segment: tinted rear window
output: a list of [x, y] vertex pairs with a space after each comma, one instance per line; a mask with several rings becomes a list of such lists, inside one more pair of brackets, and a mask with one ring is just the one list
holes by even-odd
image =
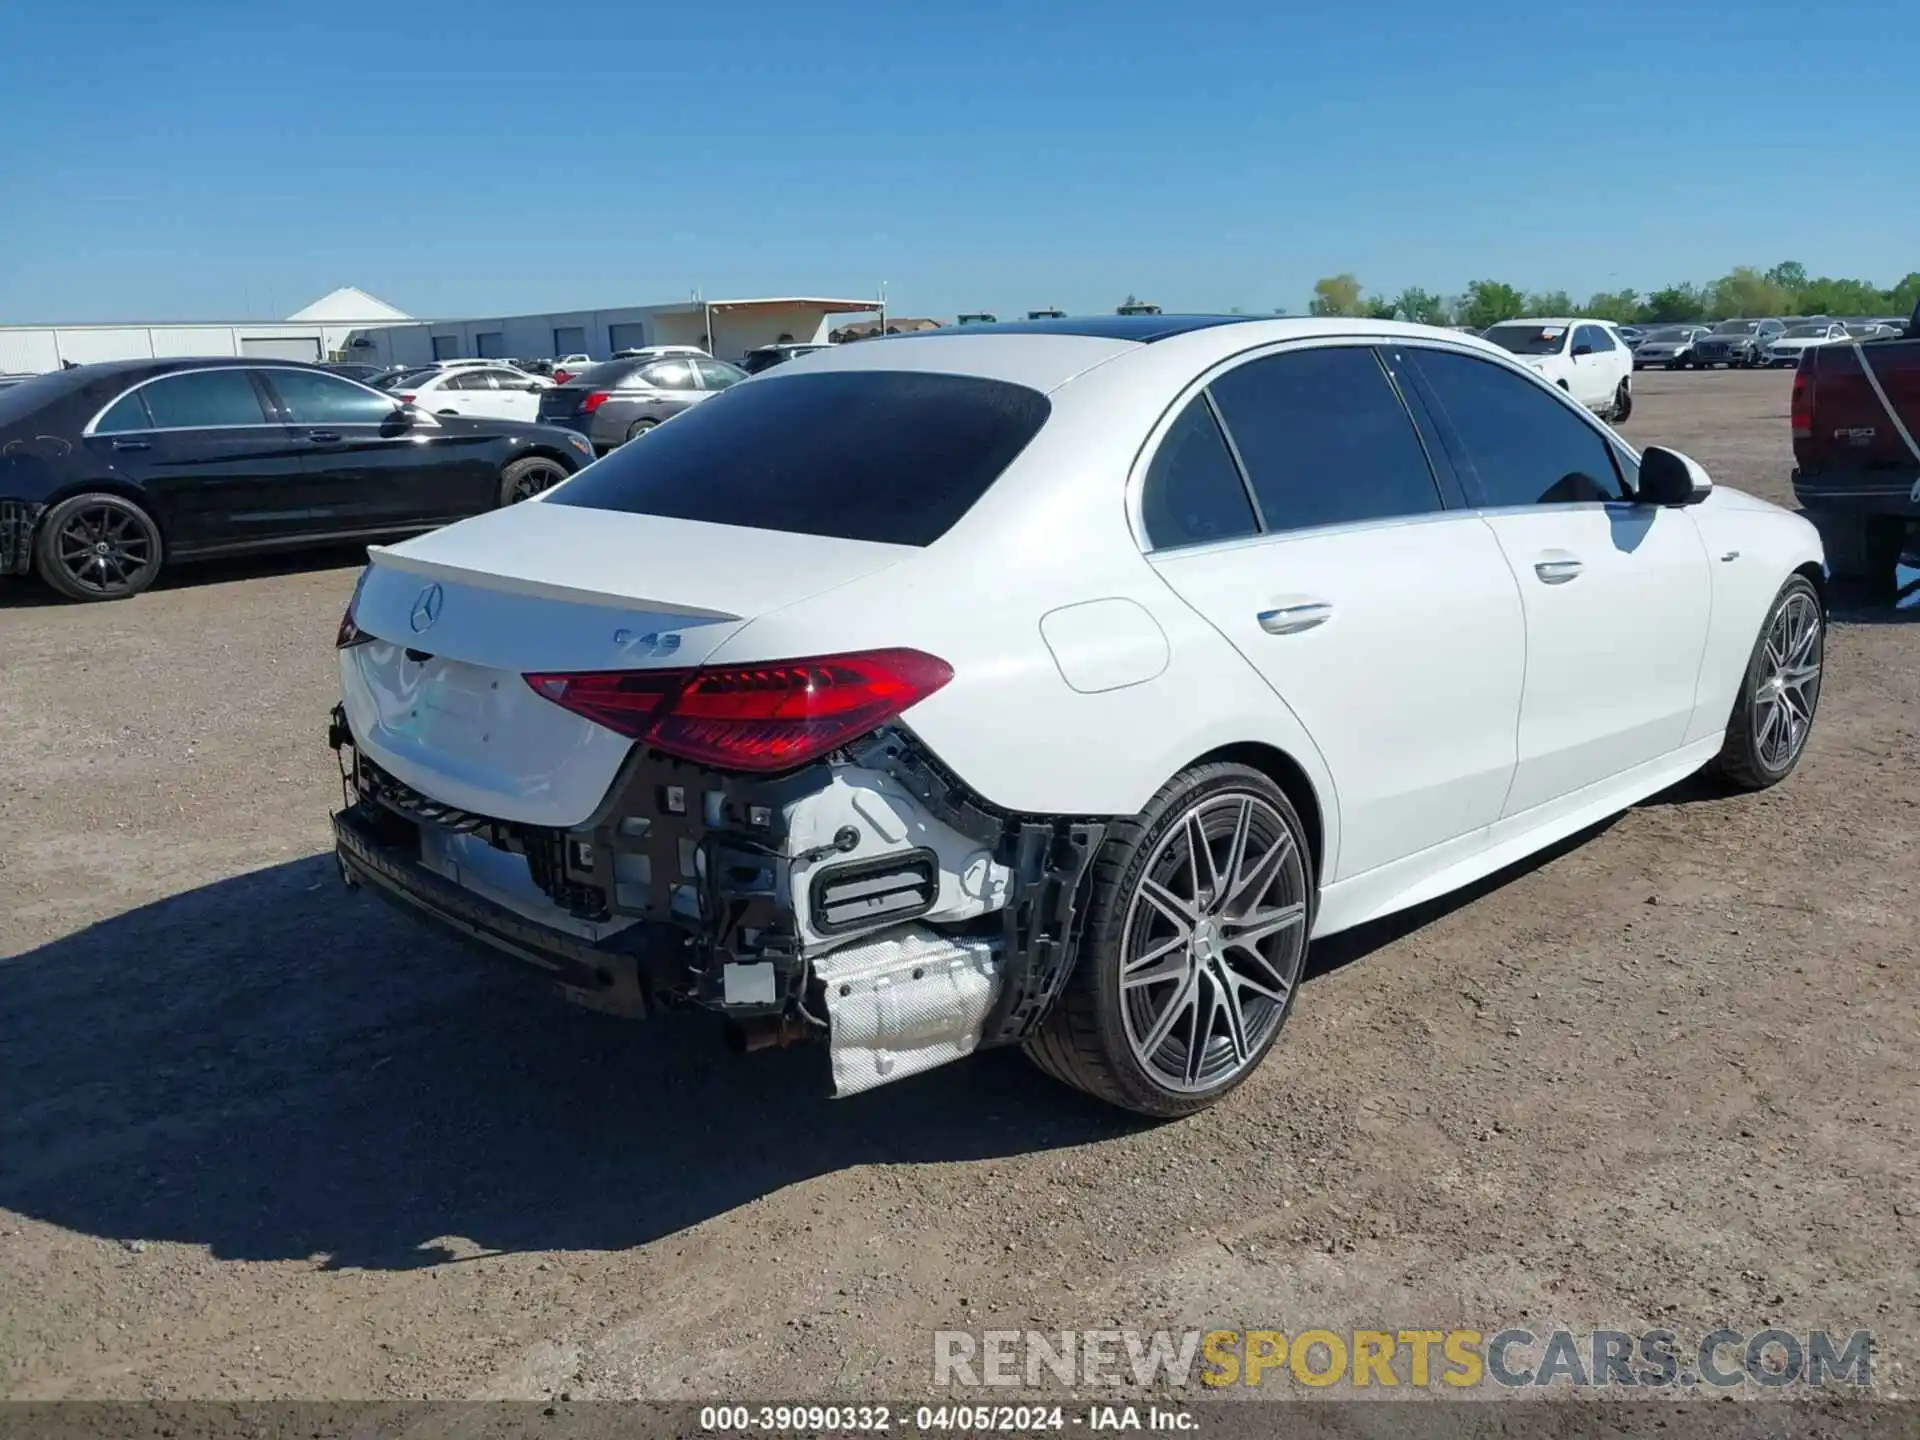
[[939, 538], [981, 497], [1044, 424], [1051, 407], [1043, 394], [1024, 386], [983, 378], [915, 372], [855, 371], [773, 377], [728, 389], [655, 429], [643, 442], [624, 446], [554, 492], [547, 503], [866, 541], [925, 546]]
[[646, 359], [626, 359], [599, 363], [572, 375], [568, 383], [572, 386], [586, 388], [611, 388], [617, 386], [651, 362]]

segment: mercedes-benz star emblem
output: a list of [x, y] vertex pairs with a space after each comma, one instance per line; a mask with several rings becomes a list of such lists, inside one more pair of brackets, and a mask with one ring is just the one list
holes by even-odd
[[429, 628], [437, 621], [443, 605], [444, 593], [440, 583], [433, 583], [421, 591], [412, 608], [410, 618], [411, 628], [416, 632], [422, 632]]

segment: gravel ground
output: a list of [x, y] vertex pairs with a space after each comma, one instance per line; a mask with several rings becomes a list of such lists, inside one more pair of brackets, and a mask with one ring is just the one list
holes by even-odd
[[[0, 1393], [17, 1397], [719, 1397], [922, 1392], [933, 1328], [1499, 1326], [1872, 1328], [1880, 1393], [1911, 1388], [1920, 1333], [1919, 1027], [1920, 614], [1844, 612], [1833, 630], [1820, 720], [1801, 770], [1771, 794], [1732, 799], [1691, 783], [1469, 894], [1325, 945], [1280, 1049], [1228, 1102], [1187, 1123], [1145, 1127], [1077, 1098], [1001, 1052], [847, 1102], [830, 1102], [825, 1054], [809, 1048], [735, 1059], [702, 1020], [640, 1027], [574, 1010], [341, 888], [325, 851], [338, 778], [322, 732], [334, 691], [330, 640], [355, 572], [354, 555], [196, 572], [122, 606], [57, 606], [18, 582], [0, 601]], [[1725, 482], [1788, 501], [1787, 375], [1644, 375], [1630, 437], [1685, 447]]]

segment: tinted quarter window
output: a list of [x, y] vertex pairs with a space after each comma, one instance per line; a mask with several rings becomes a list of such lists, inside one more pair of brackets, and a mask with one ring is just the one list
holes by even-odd
[[1369, 347], [1329, 347], [1272, 355], [1238, 367], [1213, 382], [1211, 390], [1245, 466], [1268, 530], [1285, 530], [1430, 513], [1444, 507], [1414, 425]]
[[652, 432], [644, 443], [624, 446], [551, 493], [542, 503], [649, 514], [708, 523], [919, 546], [932, 544], [972, 507], [1042, 427], [1051, 409], [1044, 395], [1025, 386], [982, 378], [931, 373], [866, 370], [774, 378], [717, 394]]
[[1491, 507], [1627, 499], [1610, 447], [1598, 431], [1542, 385], [1493, 363], [1461, 354], [1429, 350], [1418, 353], [1419, 370], [1466, 452], [1454, 459], [1478, 486], [1478, 503]]
[[142, 393], [155, 426], [162, 429], [261, 425], [269, 422], [247, 371], [240, 369], [220, 369], [164, 377], [144, 386]]
[[94, 427], [97, 434], [112, 434], [149, 429], [152, 424], [145, 402], [143, 389], [134, 389], [114, 403], [101, 417]]
[[395, 406], [392, 401], [356, 385], [323, 372], [278, 370], [267, 372], [267, 380], [279, 396], [291, 423], [304, 425], [339, 424], [379, 424], [393, 415]]
[[1157, 550], [1243, 537], [1257, 533], [1258, 526], [1248, 493], [1204, 395], [1193, 399], [1163, 438], [1146, 474], [1142, 495], [1142, 515], [1149, 545]]

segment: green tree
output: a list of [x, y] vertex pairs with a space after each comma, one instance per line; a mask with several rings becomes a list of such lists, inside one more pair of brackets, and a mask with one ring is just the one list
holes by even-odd
[[1522, 314], [1526, 300], [1518, 289], [1504, 282], [1489, 280], [1478, 280], [1470, 283], [1458, 311], [1460, 323], [1479, 329]]
[[1403, 290], [1394, 302], [1394, 308], [1408, 320], [1418, 323], [1443, 326], [1452, 323], [1452, 307], [1443, 297], [1416, 287], [1411, 287]]
[[1886, 295], [1877, 287], [1863, 280], [1820, 277], [1805, 282], [1797, 291], [1795, 308], [1799, 313], [1841, 316], [1866, 315], [1875, 313], [1883, 308]]
[[1644, 317], [1645, 309], [1637, 293], [1631, 289], [1615, 292], [1598, 292], [1591, 296], [1579, 313], [1621, 324], [1636, 323]]
[[1808, 286], [1809, 278], [1804, 266], [1796, 261], [1784, 261], [1770, 268], [1765, 274], [1765, 278], [1780, 289], [1791, 294], [1796, 294]]
[[1572, 315], [1576, 310], [1575, 302], [1564, 289], [1529, 294], [1525, 300], [1525, 313], [1532, 316], [1548, 317]]
[[1396, 319], [1396, 301], [1383, 297], [1372, 297], [1363, 301], [1362, 306], [1363, 313], [1369, 318], [1384, 320]]
[[1681, 283], [1653, 291], [1648, 295], [1644, 308], [1644, 317], [1648, 322], [1671, 323], [1704, 319], [1708, 309], [1706, 296], [1700, 288], [1688, 283]]
[[1767, 276], [1751, 266], [1736, 266], [1732, 272], [1716, 281], [1711, 288], [1710, 310], [1721, 317], [1750, 318], [1777, 315], [1792, 309], [1792, 296]]
[[1911, 315], [1920, 301], [1920, 270], [1908, 274], [1885, 295], [1885, 308], [1890, 314], [1901, 313]]
[[1361, 284], [1351, 272], [1344, 272], [1338, 275], [1322, 278], [1314, 284], [1314, 297], [1309, 306], [1309, 313], [1318, 316], [1355, 316], [1361, 314]]

